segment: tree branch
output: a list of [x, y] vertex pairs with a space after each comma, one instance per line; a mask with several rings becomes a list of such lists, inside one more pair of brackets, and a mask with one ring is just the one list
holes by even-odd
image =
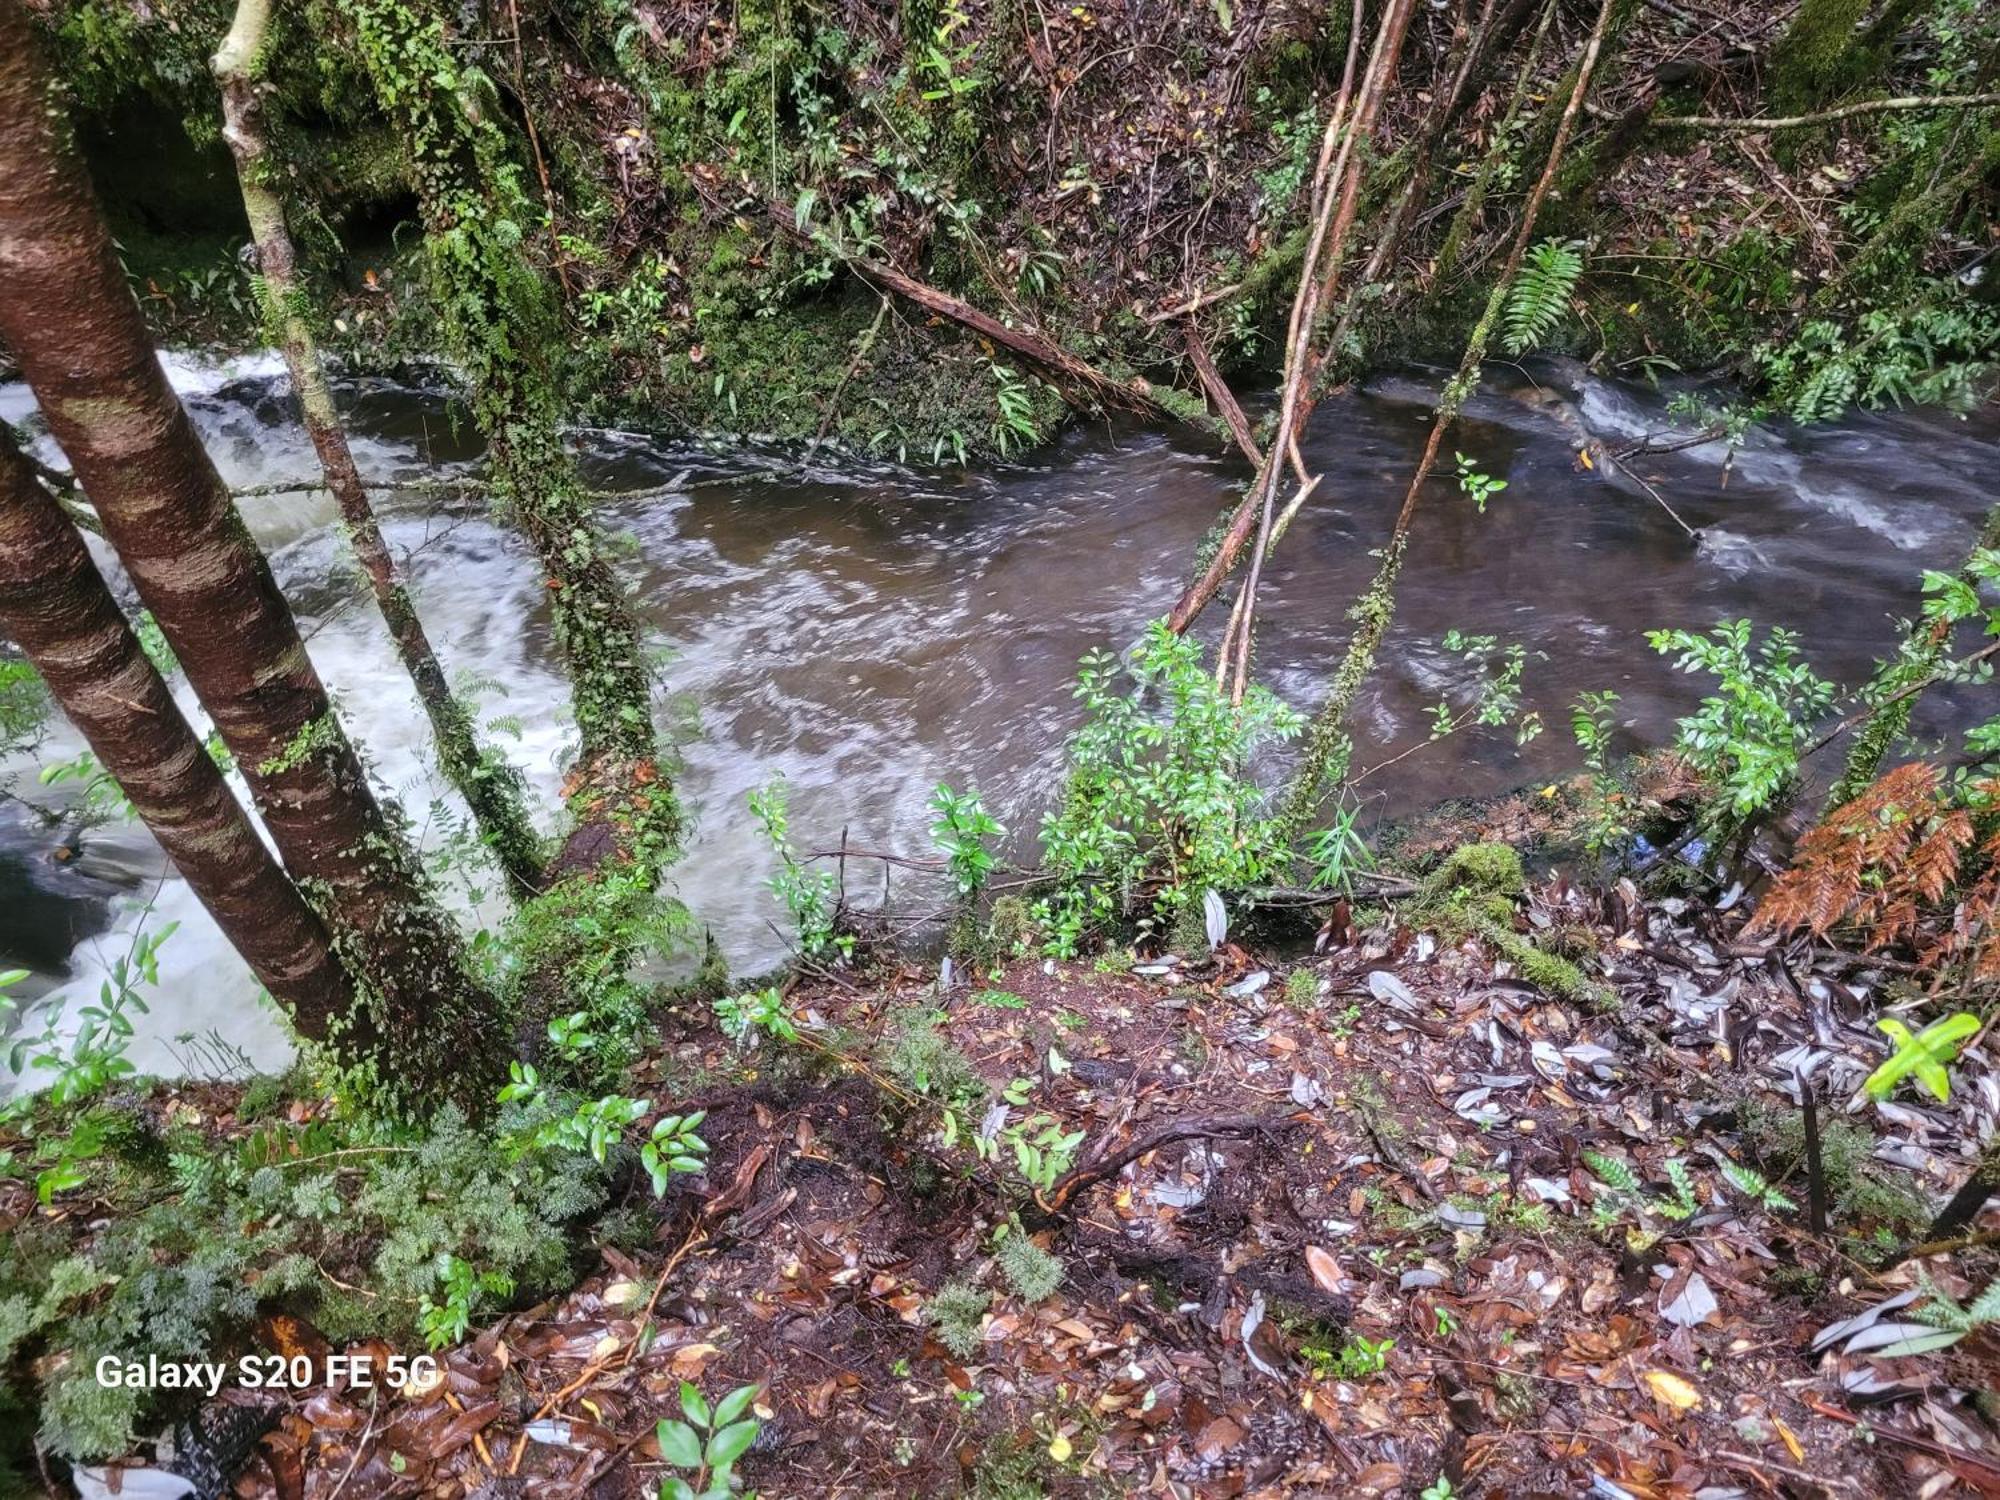
[[1762, 118], [1741, 118], [1710, 116], [1662, 117], [1653, 121], [1654, 126], [1753, 132], [1803, 127], [1863, 115], [1885, 112], [1940, 108], [1976, 108], [2000, 105], [2000, 92], [1956, 95], [1902, 96], [1864, 101], [1827, 110], [1797, 116]]

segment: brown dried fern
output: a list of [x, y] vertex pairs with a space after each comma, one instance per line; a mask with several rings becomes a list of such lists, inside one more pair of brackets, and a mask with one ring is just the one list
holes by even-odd
[[[1834, 810], [1799, 843], [1792, 866], [1776, 880], [1751, 924], [1750, 931], [1807, 931], [1822, 939], [1841, 926], [1850, 929], [1866, 952], [1906, 945], [1917, 950], [1920, 962], [1940, 968], [1964, 959], [1974, 980], [2000, 979], [2000, 944], [1991, 940], [2000, 915], [2000, 832], [1977, 845], [1973, 814], [1950, 798], [1938, 767], [1913, 761], [1882, 776], [1855, 798]], [[1928, 942], [1919, 941], [1933, 916], [1944, 918]], [[1989, 796], [2000, 791], [2000, 782], [1981, 782], [1974, 790]]]

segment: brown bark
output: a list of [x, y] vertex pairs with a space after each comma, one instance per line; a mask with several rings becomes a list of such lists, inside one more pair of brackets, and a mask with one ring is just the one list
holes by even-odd
[[1184, 332], [1185, 345], [1190, 362], [1211, 404], [1216, 408], [1237, 446], [1252, 465], [1261, 465], [1264, 459], [1246, 415], [1214, 363], [1193, 318], [1188, 316]]
[[[1219, 591], [1255, 530], [1270, 535], [1280, 469], [1293, 452], [1316, 400], [1318, 376], [1326, 355], [1314, 348], [1322, 312], [1337, 286], [1366, 171], [1359, 144], [1372, 135], [1382, 101], [1396, 74], [1414, 0], [1390, 0], [1382, 14], [1366, 74], [1355, 91], [1350, 53], [1348, 76], [1325, 130], [1313, 186], [1313, 223], [1288, 328], [1284, 386], [1276, 434], [1257, 477], [1234, 512], [1218, 548], [1200, 577], [1188, 586], [1169, 613], [1169, 629], [1183, 634]], [[1358, 39], [1361, 7], [1357, 2], [1353, 36]], [[1247, 626], [1249, 610], [1244, 610], [1239, 632]]]
[[1281, 825], [1291, 836], [1303, 831], [1327, 782], [1346, 775], [1349, 746], [1346, 725], [1356, 695], [1369, 674], [1393, 616], [1395, 589], [1418, 505], [1445, 436], [1477, 380], [1490, 335], [1525, 256], [1541, 209], [1554, 187], [1560, 165], [1621, 0], [1603, 0], [1575, 72], [1573, 85], [1558, 120], [1541, 173], [1522, 208], [1506, 259], [1452, 378], [1447, 382], [1434, 413], [1425, 448], [1412, 473], [1388, 545], [1383, 549], [1375, 578], [1354, 609], [1357, 625], [1326, 699], [1314, 717], [1307, 745], [1280, 813]]
[[239, 764], [289, 872], [313, 897], [345, 957], [367, 982], [373, 1027], [336, 1027], [329, 1041], [347, 1061], [373, 1065], [376, 1086], [415, 1105], [447, 1093], [474, 1107], [486, 1102], [505, 1030], [487, 1025], [488, 1000], [466, 966], [462, 942], [437, 905], [397, 825], [377, 801], [358, 756], [336, 718], [283, 597], [161, 368], [51, 89], [23, 0], [0, 0], [0, 330], [127, 569]]
[[471, 715], [454, 693], [381, 532], [341, 423], [309, 323], [301, 310], [302, 294], [282, 200], [271, 184], [260, 81], [270, 10], [269, 0], [240, 0], [233, 25], [212, 63], [223, 95], [224, 135], [236, 161], [241, 192], [257, 252], [269, 333], [281, 347], [309, 436], [346, 526], [347, 536], [430, 723], [441, 768], [464, 799], [483, 838], [517, 891], [531, 894], [541, 888], [542, 847], [529, 818], [522, 779], [502, 758], [481, 750]]
[[0, 628], [23, 650], [64, 712], [261, 983], [290, 1008], [301, 1032], [318, 1038], [352, 1006], [353, 986], [333, 951], [328, 933], [269, 853], [118, 608], [80, 536], [0, 425]]

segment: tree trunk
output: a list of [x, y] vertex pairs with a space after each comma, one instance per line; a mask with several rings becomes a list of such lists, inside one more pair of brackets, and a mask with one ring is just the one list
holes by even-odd
[[657, 915], [659, 873], [672, 858], [682, 829], [679, 805], [660, 753], [652, 715], [653, 676], [639, 628], [559, 425], [565, 398], [553, 359], [564, 338], [546, 275], [526, 258], [516, 226], [533, 223], [541, 214], [528, 200], [502, 128], [460, 85], [459, 64], [448, 42], [451, 11], [436, 0], [340, 0], [380, 103], [407, 143], [409, 173], [423, 219], [434, 292], [452, 352], [469, 382], [474, 417], [489, 442], [498, 508], [532, 545], [544, 574], [556, 641], [565, 661], [582, 750], [563, 787], [572, 828], [545, 870], [545, 889], [514, 926], [515, 987], [522, 1038], [533, 1041], [549, 1013], [617, 1007], [629, 999], [627, 973]]
[[0, 628], [21, 647], [63, 710], [224, 933], [268, 991], [289, 1007], [300, 1032], [319, 1039], [352, 1007], [353, 986], [333, 951], [327, 931], [271, 856], [120, 611], [78, 533], [0, 425]]
[[294, 251], [268, 153], [260, 80], [270, 13], [270, 0], [240, 0], [232, 28], [212, 62], [223, 96], [224, 136], [235, 158], [242, 197], [259, 258], [260, 291], [269, 331], [283, 352], [308, 433], [346, 525], [348, 537], [432, 727], [441, 769], [464, 799], [483, 838], [516, 889], [529, 894], [540, 888], [543, 849], [529, 818], [522, 779], [500, 754], [481, 751], [471, 715], [453, 692], [384, 539], [354, 461], [301, 300]]
[[469, 972], [460, 938], [437, 904], [400, 828], [378, 802], [309, 658], [287, 605], [160, 366], [56, 101], [23, 0], [0, 0], [0, 324], [47, 421], [121, 558], [241, 768], [287, 868], [319, 908], [351, 970], [365, 981], [368, 1022], [336, 1026], [328, 1041], [339, 1058], [373, 1070], [373, 1086], [401, 1104], [423, 1106], [446, 1094], [480, 1107], [505, 1054], [506, 1028], [489, 1025], [489, 999]]
[[1849, 56], [1858, 50], [1857, 26], [1869, 7], [1869, 0], [1804, 0], [1778, 45], [1772, 59], [1777, 99], [1788, 108], [1816, 105], [1842, 91], [1851, 80]]
[[540, 216], [526, 198], [500, 126], [461, 98], [458, 62], [447, 45], [445, 8], [429, 3], [346, 0], [341, 9], [352, 21], [380, 102], [405, 139], [446, 334], [469, 381], [475, 417], [490, 446], [498, 500], [534, 548], [547, 580], [555, 636], [566, 659], [582, 749], [580, 787], [617, 786], [635, 765], [652, 766], [657, 747], [651, 709], [653, 682], [639, 629], [559, 427], [563, 396], [549, 357], [562, 337], [545, 278], [521, 253], [519, 228]]

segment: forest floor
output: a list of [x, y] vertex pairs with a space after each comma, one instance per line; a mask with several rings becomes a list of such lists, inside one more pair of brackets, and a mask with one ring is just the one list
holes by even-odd
[[[916, 1008], [990, 1084], [1078, 1132], [1085, 1178], [1159, 1131], [1162, 1142], [1047, 1213], [1017, 1190], [1020, 1224], [1061, 1261], [1061, 1286], [1033, 1305], [1011, 1294], [993, 1259], [1005, 1161], [968, 1169], [874, 1070], [740, 1051], [695, 1018], [648, 1063], [677, 1109], [706, 1106], [712, 1168], [662, 1201], [655, 1254], [633, 1259], [606, 1248], [600, 1270], [567, 1296], [511, 1315], [444, 1356], [448, 1379], [422, 1399], [320, 1388], [296, 1393], [235, 1488], [240, 1496], [359, 1500], [396, 1495], [651, 1496], [664, 1473], [653, 1431], [690, 1379], [710, 1395], [755, 1382], [763, 1431], [738, 1473], [762, 1497], [1116, 1495], [1890, 1496], [2000, 1491], [2000, 1444], [1963, 1394], [1988, 1383], [1968, 1340], [1946, 1362], [1845, 1353], [1854, 1325], [1814, 1352], [1820, 1330], [1913, 1302], [1921, 1264], [1962, 1295], [1942, 1260], [1894, 1262], [1890, 1252], [1963, 1177], [1972, 1101], [1997, 1080], [1963, 1077], [1950, 1106], [1847, 1103], [1885, 1050], [1871, 1023], [1900, 993], [1893, 965], [1742, 936], [1742, 908], [1642, 897], [1630, 880], [1596, 894], [1554, 877], [1531, 892], [1522, 930], [1563, 935], [1605, 989], [1593, 1003], [1543, 993], [1475, 939], [1457, 944], [1383, 910], [1292, 965], [1268, 963], [1231, 944], [1199, 963], [1079, 964], [1021, 958], [940, 994], [932, 963], [801, 982], [786, 997], [807, 1038], [886, 1037]], [[969, 1358], [948, 1350], [924, 1310], [945, 1283], [969, 1280], [994, 1293]], [[1810, 1231], [1797, 1078], [1821, 1080], [1828, 1232]], [[1728, 1180], [1723, 1163], [1754, 1167], [1788, 1202]], [[1609, 1157], [1631, 1171], [1622, 1188], [1598, 1170]]]

